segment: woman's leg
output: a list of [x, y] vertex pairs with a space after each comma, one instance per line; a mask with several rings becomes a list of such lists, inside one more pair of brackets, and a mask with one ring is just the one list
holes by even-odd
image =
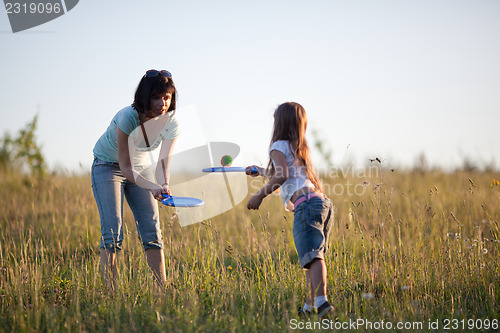
[[123, 186], [125, 179], [121, 173], [118, 165], [111, 163], [95, 160], [92, 169], [92, 186], [94, 195], [99, 212], [101, 223], [101, 233], [100, 254], [101, 266], [103, 273], [104, 282], [113, 292], [116, 290], [118, 270], [118, 254], [120, 251], [123, 238], [122, 220], [123, 212]]
[[147, 262], [152, 271], [156, 282], [160, 287], [164, 287], [166, 284], [166, 271], [164, 255], [163, 249], [151, 249], [153, 248], [145, 250]]
[[[162, 288], [166, 283], [166, 272], [162, 236], [160, 226], [158, 205], [158, 201], [154, 199], [150, 191], [142, 188], [135, 184], [129, 182], [125, 188], [125, 195], [133, 213], [136, 223], [138, 234], [142, 242], [145, 252], [147, 262], [153, 272], [155, 280]], [[153, 177], [146, 172], [142, 175], [146, 177]]]
[[119, 254], [121, 252], [114, 252], [105, 249], [101, 249], [100, 254], [101, 266], [105, 283], [108, 287], [113, 293], [116, 291], [117, 287], [118, 268]]

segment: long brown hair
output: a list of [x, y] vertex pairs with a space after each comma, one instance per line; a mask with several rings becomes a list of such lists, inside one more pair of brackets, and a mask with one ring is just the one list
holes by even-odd
[[[272, 136], [270, 146], [276, 141], [281, 140], [289, 140], [290, 149], [299, 165], [305, 168], [306, 174], [309, 180], [322, 192], [322, 186], [315, 172], [311, 159], [310, 152], [305, 136], [307, 125], [307, 117], [305, 109], [300, 104], [293, 102], [287, 102], [278, 106], [274, 114], [274, 123]], [[275, 175], [275, 169], [270, 157], [267, 169], [271, 175]]]

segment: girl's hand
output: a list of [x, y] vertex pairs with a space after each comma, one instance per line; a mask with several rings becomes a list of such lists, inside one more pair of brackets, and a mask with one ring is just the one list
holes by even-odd
[[247, 204], [247, 209], [252, 210], [257, 210], [261, 204], [263, 199], [260, 195], [256, 194], [250, 198]]
[[[264, 173], [264, 169], [255, 165], [253, 165], [246, 167], [245, 172], [248, 175], [253, 176], [251, 177], [262, 176]], [[259, 171], [256, 173], [252, 173], [251, 170], [252, 168], [255, 168]]]

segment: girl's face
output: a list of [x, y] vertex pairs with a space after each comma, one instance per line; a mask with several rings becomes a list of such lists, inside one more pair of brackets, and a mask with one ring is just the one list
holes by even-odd
[[168, 93], [167, 94], [159, 96], [152, 96], [150, 100], [150, 105], [151, 109], [148, 113], [151, 118], [157, 117], [166, 113], [170, 106], [172, 98], [172, 94]]

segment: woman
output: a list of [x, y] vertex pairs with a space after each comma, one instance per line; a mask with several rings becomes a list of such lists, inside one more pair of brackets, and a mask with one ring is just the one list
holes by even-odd
[[[123, 197], [125, 197], [134, 215], [138, 233], [144, 248], [148, 264], [153, 271], [156, 282], [160, 285], [165, 285], [166, 276], [162, 237], [159, 220], [158, 204], [155, 200], [161, 200], [164, 194], [170, 194], [168, 183], [169, 160], [179, 132], [179, 124], [175, 115], [176, 101], [176, 89], [169, 71], [148, 70], [142, 78], [136, 90], [133, 104], [122, 109], [113, 118], [105, 133], [99, 138], [93, 150], [94, 158], [91, 175], [93, 191], [100, 215], [101, 226], [100, 258], [105, 282], [112, 291], [116, 290], [118, 255], [122, 247], [123, 237]], [[155, 149], [161, 144], [160, 152], [155, 172], [151, 171], [149, 157], [150, 151]]]

